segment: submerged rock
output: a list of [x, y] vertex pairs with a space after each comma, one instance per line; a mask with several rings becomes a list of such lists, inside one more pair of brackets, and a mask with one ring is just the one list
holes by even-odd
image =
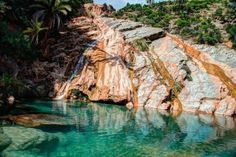
[[30, 150], [29, 149], [39, 148], [42, 149], [43, 147], [47, 147], [49, 143], [52, 146], [57, 144], [58, 143], [58, 139], [57, 137], [53, 135], [36, 129], [31, 128], [27, 128], [15, 126], [13, 127], [2, 127], [4, 134], [8, 136], [11, 140], [12, 141], [10, 145], [4, 150], [3, 154], [4, 154], [9, 151]]
[[8, 136], [0, 131], [0, 152], [6, 148], [10, 145], [12, 141], [11, 140]]
[[61, 116], [45, 114], [26, 114], [22, 115], [8, 116], [7, 118], [17, 124], [29, 127], [46, 126], [70, 126], [75, 125], [75, 123], [72, 119], [63, 117]]

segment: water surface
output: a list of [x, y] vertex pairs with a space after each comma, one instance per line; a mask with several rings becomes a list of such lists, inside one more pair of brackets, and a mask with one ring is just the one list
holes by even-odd
[[[8, 154], [10, 157], [13, 154], [18, 157], [36, 156], [61, 157], [137, 157], [149, 156], [152, 157], [169, 157], [173, 156], [177, 157], [201, 156], [220, 156], [231, 157], [236, 156], [236, 126], [235, 119], [231, 117], [227, 117], [219, 116], [215, 117], [203, 114], [197, 115], [187, 113], [183, 113], [174, 117], [167, 112], [159, 112], [153, 109], [145, 109], [141, 108], [133, 110], [128, 110], [127, 108], [115, 105], [90, 103], [86, 104], [77, 102], [71, 103], [48, 101], [33, 101], [26, 102], [12, 114], [23, 114], [27, 107], [27, 113], [33, 113], [56, 114], [64, 117], [75, 122], [74, 126], [58, 127], [53, 126], [41, 127], [35, 129], [57, 136], [59, 141], [53, 148], [50, 143], [36, 149], [30, 148], [26, 150], [8, 150], [9, 152], [3, 151], [3, 156]], [[13, 127], [20, 127], [17, 125], [3, 123], [2, 126], [13, 125]]]

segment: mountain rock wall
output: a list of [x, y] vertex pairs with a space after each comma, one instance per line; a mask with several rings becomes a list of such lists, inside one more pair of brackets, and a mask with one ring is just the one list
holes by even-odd
[[[205, 48], [198, 45], [192, 45], [170, 34], [165, 33], [162, 29], [149, 27], [132, 21], [101, 17], [95, 17], [93, 21], [99, 30], [99, 34], [92, 40], [96, 40], [97, 44], [93, 47], [84, 52], [81, 56], [85, 60], [80, 70], [71, 81], [67, 81], [66, 90], [61, 90], [66, 94], [62, 95], [67, 98], [70, 97], [72, 89], [76, 89], [87, 95], [90, 100], [95, 101], [101, 101], [127, 104], [130, 106], [141, 106], [176, 111], [204, 112], [205, 113], [231, 115], [236, 114], [236, 73], [235, 58], [230, 58], [227, 52], [231, 52], [233, 56], [236, 55], [235, 50], [227, 50], [227, 48]], [[218, 52], [221, 57], [217, 57]]]

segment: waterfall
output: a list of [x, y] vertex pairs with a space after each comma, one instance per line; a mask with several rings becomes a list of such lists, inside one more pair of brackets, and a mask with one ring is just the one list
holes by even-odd
[[[60, 100], [64, 99], [65, 95], [69, 89], [71, 82], [78, 73], [79, 72], [81, 71], [86, 61], [86, 59], [84, 55], [83, 56], [83, 52], [80, 56], [78, 61], [70, 77], [69, 78], [63, 85], [58, 93], [60, 94], [53, 99], [56, 100]], [[85, 45], [85, 49], [84, 53], [90, 50], [96, 46], [97, 44], [97, 40], [93, 40], [91, 41]]]

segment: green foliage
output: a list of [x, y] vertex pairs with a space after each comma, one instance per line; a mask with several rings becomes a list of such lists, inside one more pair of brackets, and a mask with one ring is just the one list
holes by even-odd
[[197, 43], [204, 44], [215, 45], [217, 43], [221, 42], [221, 34], [219, 30], [220, 29], [217, 29], [215, 25], [211, 23], [212, 22], [208, 19], [203, 19], [201, 22], [195, 29], [197, 29], [196, 40]]
[[148, 51], [149, 47], [149, 42], [145, 39], [139, 39], [135, 41], [134, 42], [135, 46], [141, 51]]
[[220, 31], [216, 27], [211, 21], [210, 19], [203, 18], [199, 18], [197, 14], [196, 17], [190, 17], [186, 16], [185, 18], [178, 19], [176, 22], [176, 24], [178, 32], [182, 37], [187, 38], [191, 37], [194, 38], [197, 43], [201, 44], [205, 44], [214, 45], [217, 43], [221, 42], [221, 35]]
[[219, 8], [215, 11], [214, 16], [219, 17], [221, 17], [223, 14], [223, 8]]
[[192, 1], [188, 1], [186, 4], [186, 10], [189, 12], [195, 12], [200, 10], [201, 9], [208, 8], [208, 5], [210, 1], [208, 0], [209, 1], [203, 0], [190, 0]]
[[2, 74], [4, 75], [0, 76], [0, 93], [3, 93], [6, 97], [8, 96], [15, 95], [13, 96], [20, 95], [21, 95], [24, 90], [25, 90], [25, 86], [24, 86], [23, 82], [13, 77], [12, 75], [8, 74]]
[[5, 14], [6, 11], [10, 9], [9, 5], [8, 7], [6, 3], [7, 2], [5, 2], [2, 0], [0, 0], [0, 15], [3, 14], [1, 15]]
[[46, 30], [47, 30], [47, 28], [42, 26], [43, 24], [42, 22], [34, 21], [33, 22], [32, 20], [31, 25], [30, 27], [26, 27], [28, 28], [22, 33], [28, 34], [31, 38], [31, 42], [35, 43], [37, 46], [39, 43], [40, 33], [41, 33]]
[[15, 82], [15, 80], [13, 76], [8, 74], [3, 74], [0, 78], [1, 85], [5, 86], [8, 85], [13, 85]]
[[177, 27], [180, 29], [184, 27], [190, 26], [190, 24], [191, 24], [189, 20], [185, 19], [178, 19], [176, 22]]
[[227, 26], [227, 29], [226, 29], [229, 34], [230, 41], [231, 39], [233, 44], [233, 48], [235, 48], [236, 50], [236, 24], [231, 24]]
[[14, 58], [23, 59], [28, 59], [26, 60], [32, 59], [38, 56], [38, 52], [33, 50], [34, 48], [31, 44], [29, 38], [29, 37], [18, 31], [12, 32], [10, 32], [7, 28], [7, 23], [5, 22], [0, 22], [0, 36], [1, 34], [0, 43], [0, 54], [4, 54], [10, 56]]
[[226, 12], [224, 16], [226, 16], [224, 18], [224, 22], [233, 23], [235, 23], [236, 15], [236, 2], [232, 3], [226, 3], [226, 8], [227, 8]]
[[[50, 35], [53, 35], [57, 33], [59, 28], [68, 17], [68, 12], [72, 11], [72, 9], [76, 11], [78, 7], [79, 8], [85, 3], [93, 1], [91, 0], [0, 0], [0, 36], [1, 34], [0, 43], [0, 54], [8, 55], [14, 58], [25, 59], [33, 59], [39, 56], [38, 51], [34, 50], [38, 44], [37, 49], [45, 48], [42, 46], [46, 44], [41, 41], [46, 41]], [[31, 20], [33, 16], [36, 20]], [[46, 32], [46, 27], [49, 29]]]
[[[220, 30], [216, 26], [212, 20], [217, 19], [223, 23], [227, 20], [232, 23], [234, 19], [236, 19], [235, 9], [228, 1], [216, 0], [177, 0], [175, 1], [166, 1], [155, 3], [151, 5], [146, 5], [134, 4], [136, 5], [127, 4], [127, 6], [112, 14], [117, 18], [128, 18], [131, 20], [140, 22], [155, 27], [161, 27], [167, 31], [174, 30], [175, 33], [180, 34], [184, 38], [190, 38], [194, 39], [197, 43], [214, 45], [215, 44], [222, 42]], [[215, 6], [219, 7], [215, 12], [211, 12], [207, 10], [215, 10], [211, 8]], [[223, 9], [223, 6], [227, 6], [228, 7]]]
[[62, 24], [62, 15], [66, 16], [72, 9], [70, 5], [68, 4], [68, 0], [36, 0], [36, 4], [31, 5], [31, 8], [37, 9], [33, 16], [36, 21], [43, 21], [45, 27], [48, 27], [49, 30], [53, 30], [57, 29], [58, 30]]

